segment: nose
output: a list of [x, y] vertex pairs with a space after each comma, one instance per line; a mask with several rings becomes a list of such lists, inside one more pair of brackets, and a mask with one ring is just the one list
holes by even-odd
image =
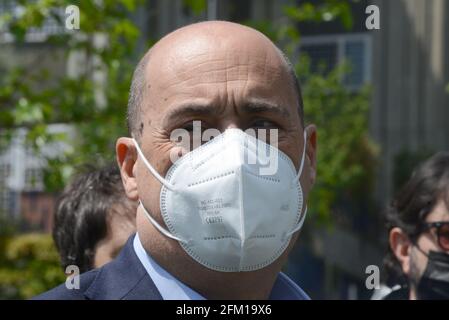
[[236, 119], [230, 119], [228, 120], [224, 120], [220, 126], [220, 132], [224, 133], [223, 132], [228, 129], [239, 129], [244, 130], [241, 125]]

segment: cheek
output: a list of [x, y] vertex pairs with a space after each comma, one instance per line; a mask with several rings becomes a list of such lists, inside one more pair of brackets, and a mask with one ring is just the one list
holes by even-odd
[[436, 234], [431, 234], [427, 233], [420, 236], [417, 242], [417, 244], [424, 252], [435, 251], [439, 251], [440, 249], [437, 243], [437, 238]]
[[138, 197], [144, 204], [147, 210], [156, 214], [160, 211], [159, 208], [159, 196], [161, 188], [161, 184], [143, 164], [140, 170], [138, 170], [137, 183]]
[[[165, 177], [166, 173], [171, 166], [170, 155], [171, 151], [173, 147], [171, 143], [158, 144], [152, 143], [156, 146], [151, 150], [146, 152], [146, 159], [151, 166], [161, 177]], [[149, 190], [150, 184], [154, 190], [154, 186], [160, 186], [160, 182], [154, 176], [150, 170], [145, 164], [143, 159], [139, 157], [136, 167], [136, 176], [139, 193], [140, 196], [145, 195]], [[153, 155], [148, 157], [148, 154]]]
[[299, 169], [302, 153], [301, 149], [300, 151], [300, 146], [296, 143], [294, 141], [291, 137], [285, 138], [280, 137], [279, 140], [278, 145], [278, 149], [280, 150], [288, 156], [294, 164], [296, 171], [300, 170]]
[[136, 175], [137, 187], [140, 200], [145, 200], [150, 194], [155, 192], [158, 188], [160, 191], [160, 185], [159, 181], [155, 178], [148, 168], [141, 161], [137, 169]]
[[[148, 211], [153, 213], [155, 218], [159, 221], [160, 213], [160, 193], [162, 185], [153, 175], [141, 160], [140, 160], [137, 166], [136, 174], [138, 197], [145, 205]], [[172, 164], [170, 160], [170, 153], [165, 150], [163, 153], [159, 151], [158, 156], [148, 160], [155, 170], [164, 178]]]
[[411, 249], [415, 251], [412, 252], [411, 251], [410, 257], [408, 262], [408, 266], [404, 266], [408, 274], [410, 279], [413, 279], [416, 283], [422, 275], [427, 265], [427, 259], [424, 255], [419, 252], [416, 251], [418, 249]]

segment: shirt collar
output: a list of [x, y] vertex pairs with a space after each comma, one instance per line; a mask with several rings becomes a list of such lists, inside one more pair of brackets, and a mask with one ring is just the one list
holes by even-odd
[[[133, 245], [137, 256], [156, 286], [161, 295], [164, 300], [205, 300], [205, 298], [195, 291], [184, 284], [169, 273], [154, 261], [148, 253], [144, 249], [137, 233], [134, 239]], [[304, 291], [284, 273], [280, 272], [270, 295], [270, 300], [308, 300], [310, 299]]]
[[133, 246], [134, 244], [134, 249], [139, 259], [156, 286], [159, 292], [164, 300], [205, 300], [205, 298], [181, 282], [156, 263], [147, 253], [143, 247], [139, 238], [138, 234], [135, 235]]

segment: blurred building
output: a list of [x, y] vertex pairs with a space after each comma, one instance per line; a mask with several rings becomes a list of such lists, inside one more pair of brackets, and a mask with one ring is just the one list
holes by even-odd
[[377, 197], [381, 201], [388, 199], [402, 181], [401, 171], [405, 165], [408, 173], [413, 164], [405, 163], [400, 156], [405, 154], [410, 158], [423, 154], [425, 156], [436, 151], [449, 149], [449, 95], [444, 88], [449, 82], [449, 2], [444, 0], [404, 0], [396, 1], [378, 0], [373, 2], [378, 5], [381, 11], [381, 29], [373, 33], [373, 79], [373, 106], [371, 110], [371, 133], [382, 147], [378, 178]]
[[18, 130], [16, 137], [12, 138], [12, 142], [0, 156], [0, 212], [13, 219], [20, 217], [20, 206], [22, 193], [39, 191], [43, 191], [42, 169], [42, 163], [39, 162], [38, 158], [33, 156], [30, 148], [25, 148], [23, 142], [23, 130]]
[[[379, 0], [366, 0], [352, 3], [354, 26], [348, 31], [337, 22], [322, 24], [297, 24], [301, 35], [301, 47], [298, 52], [306, 53], [311, 57], [312, 67], [325, 60], [329, 70], [346, 59], [350, 62], [353, 69], [342, 81], [352, 91], [367, 83], [373, 86], [373, 97], [370, 120], [370, 132], [381, 148], [379, 170], [375, 197], [380, 209], [387, 203], [401, 179], [395, 177], [406, 177], [415, 163], [403, 163], [401, 159], [411, 159], [415, 154], [449, 149], [449, 127], [445, 122], [449, 117], [449, 95], [443, 91], [449, 80], [449, 20], [445, 19], [449, 14], [449, 2], [442, 0], [399, 0], [395, 1]], [[365, 269], [370, 264], [381, 265], [383, 235], [378, 233], [376, 238], [366, 235], [380, 222], [374, 218], [347, 214], [354, 217], [349, 226], [336, 224], [333, 229], [307, 230], [306, 243], [301, 242], [285, 270], [314, 298], [348, 299], [367, 298], [372, 294], [364, 286], [366, 276]], [[177, 28], [193, 22], [208, 19], [230, 20], [238, 22], [266, 20], [282, 24], [284, 5], [291, 4], [289, 0], [209, 0], [209, 10], [198, 15], [192, 12], [183, 0], [149, 0], [136, 12], [134, 19], [141, 29], [140, 53], [144, 50], [149, 39], [157, 39]], [[11, 216], [23, 217], [49, 231], [52, 219], [52, 199], [43, 193], [41, 168], [46, 165], [20, 145], [20, 137], [0, 158], [0, 207]], [[42, 55], [41, 64], [52, 63], [49, 53], [52, 49], [45, 43], [45, 35], [60, 31], [49, 21], [43, 28], [32, 33], [26, 44], [16, 45], [4, 37], [0, 51], [0, 70], [10, 65], [27, 63], [32, 64], [37, 55]], [[365, 26], [366, 15], [365, 10], [369, 4], [376, 4], [380, 10], [380, 30], [367, 30]], [[76, 70], [77, 60], [73, 58], [59, 65], [52, 65], [52, 69], [67, 73]], [[0, 6], [0, 10], [16, 10], [15, 1], [8, 1], [8, 8]]]
[[[56, 194], [45, 192], [44, 183], [44, 169], [46, 164], [44, 155], [50, 155], [55, 154], [69, 147], [60, 143], [56, 144], [49, 144], [44, 147], [41, 155], [37, 155], [32, 148], [28, 146], [24, 143], [25, 139], [26, 130], [22, 128], [16, 131], [16, 135], [12, 139], [11, 144], [2, 149], [3, 151], [0, 155], [0, 217], [2, 217], [17, 222], [23, 231], [32, 230], [39, 230], [50, 232], [52, 227], [54, 207], [56, 202]], [[49, 127], [50, 132], [63, 132], [71, 134], [72, 130], [68, 125], [56, 124]]]
[[[32, 148], [25, 146], [26, 128], [21, 128], [16, 131], [9, 146], [0, 146], [0, 217], [16, 220], [24, 230], [35, 229], [50, 231], [52, 224], [53, 203], [55, 202], [55, 196], [44, 192], [43, 168], [45, 167], [44, 157], [35, 154]], [[0, 31], [0, 78], [6, 70], [15, 67], [22, 67], [26, 70], [30, 70], [29, 76], [34, 72], [45, 69], [51, 70], [57, 74], [66, 72], [66, 64], [60, 52], [46, 42], [49, 35], [64, 32], [64, 28], [53, 18], [46, 19], [41, 28], [33, 28], [27, 33], [24, 43], [18, 44], [14, 42], [12, 35]], [[22, 11], [19, 1], [7, 0], [0, 0], [0, 14], [7, 13], [15, 15], [20, 15]], [[65, 125], [52, 125], [50, 130], [61, 132], [69, 132], [69, 127]], [[59, 151], [60, 146], [50, 145], [44, 148], [45, 153], [54, 153]], [[59, 13], [64, 14], [63, 7]]]

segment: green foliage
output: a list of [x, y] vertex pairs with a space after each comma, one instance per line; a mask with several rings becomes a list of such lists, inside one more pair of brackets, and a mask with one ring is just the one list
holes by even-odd
[[339, 19], [345, 28], [349, 29], [353, 26], [353, 22], [351, 8], [348, 2], [335, 0], [327, 0], [320, 4], [316, 5], [309, 1], [300, 2], [302, 4], [295, 6], [286, 6], [284, 9], [285, 14], [296, 21], [304, 21], [320, 23], [332, 21], [336, 19]]
[[[65, 142], [72, 147], [57, 156], [48, 157], [45, 178], [47, 190], [51, 191], [60, 190], [76, 166], [88, 162], [108, 161], [113, 158], [115, 138], [126, 134], [125, 113], [129, 88], [135, 61], [135, 46], [140, 33], [131, 19], [131, 12], [135, 10], [141, 1], [135, 0], [106, 1], [96, 2], [90, 1], [42, 0], [24, 4], [24, 13], [19, 17], [13, 17], [9, 14], [0, 16], [0, 25], [4, 30], [12, 33], [17, 42], [23, 41], [28, 29], [41, 26], [44, 18], [55, 14], [57, 8], [64, 8], [71, 4], [78, 4], [80, 11], [80, 30], [73, 32], [67, 32], [50, 36], [48, 42], [54, 49], [50, 51], [55, 61], [67, 59], [73, 53], [86, 58], [77, 67], [77, 76], [58, 74], [58, 70], [49, 70], [36, 67], [14, 67], [0, 77], [0, 140], [8, 141], [16, 128], [27, 128], [26, 142], [35, 149], [36, 153], [41, 154], [40, 150], [46, 145], [57, 142]], [[69, 123], [75, 130], [76, 134], [73, 138], [63, 133], [51, 131], [49, 125], [55, 123]], [[106, 76], [103, 82], [95, 81], [95, 75], [99, 70]], [[64, 25], [64, 19], [60, 19], [60, 25]], [[98, 43], [103, 39], [104, 45]]]
[[[124, 118], [130, 81], [135, 62], [134, 50], [139, 31], [131, 20], [130, 12], [135, 11], [140, 1], [134, 0], [105, 1], [97, 2], [89, 1], [44, 0], [33, 2], [22, 1], [24, 10], [22, 16], [14, 17], [8, 13], [0, 16], [0, 32], [7, 31], [13, 35], [18, 46], [24, 41], [28, 30], [42, 25], [43, 18], [56, 15], [56, 9], [76, 3], [80, 9], [80, 31], [49, 36], [47, 43], [53, 48], [47, 52], [55, 62], [65, 61], [73, 52], [85, 57], [85, 62], [77, 66], [79, 74], [74, 78], [51, 68], [41, 68], [38, 59], [30, 66], [8, 67], [7, 72], [0, 72], [0, 152], [5, 149], [17, 128], [26, 128], [26, 143], [34, 148], [37, 154], [43, 155], [42, 147], [55, 142], [64, 142], [72, 147], [65, 152], [48, 158], [44, 176], [47, 191], [60, 190], [78, 164], [107, 161], [113, 157], [114, 144], [117, 137], [125, 134], [126, 128]], [[66, 278], [59, 265], [59, 258], [49, 235], [32, 234], [12, 237], [14, 227], [0, 220], [0, 298], [28, 298], [47, 290], [63, 282]], [[77, 132], [74, 137], [51, 130], [50, 124], [69, 123]], [[101, 69], [106, 76], [103, 84], [94, 80], [94, 74]], [[94, 40], [100, 36], [106, 38], [105, 45], [100, 45]], [[105, 92], [101, 104], [96, 97], [99, 91]], [[0, 60], [0, 70], [6, 68]], [[64, 21], [60, 19], [60, 25], [64, 26]]]
[[[296, 71], [301, 80], [306, 124], [311, 123], [316, 124], [318, 133], [317, 172], [317, 180], [310, 197], [308, 205], [312, 220], [317, 223], [331, 225], [332, 221], [332, 212], [341, 202], [350, 199], [352, 203], [370, 202], [370, 196], [373, 186], [378, 148], [369, 137], [368, 126], [370, 99], [370, 87], [366, 86], [356, 91], [351, 91], [343, 85], [342, 80], [350, 70], [351, 66], [346, 64], [338, 66], [330, 73], [320, 72], [311, 73], [310, 61], [307, 56], [301, 56], [295, 65]], [[329, 21], [337, 20], [341, 22], [345, 28], [350, 29], [352, 25], [351, 8], [348, 1], [327, 0], [316, 6], [307, 0], [296, 6], [285, 6], [284, 11], [286, 16], [281, 23], [266, 21], [248, 21], [249, 25], [261, 31], [277, 44], [291, 57], [295, 57], [300, 43], [300, 34], [296, 27], [296, 22], [318, 22], [325, 23]]]
[[[0, 153], [5, 147], [17, 128], [27, 128], [26, 141], [40, 155], [43, 147], [53, 142], [65, 142], [71, 147], [63, 153], [48, 158], [44, 177], [47, 191], [60, 190], [65, 184], [76, 166], [89, 162], [106, 162], [114, 157], [114, 146], [116, 138], [126, 134], [125, 113], [131, 77], [136, 61], [135, 44], [140, 34], [131, 17], [142, 1], [136, 0], [73, 1], [69, 0], [39, 0], [35, 2], [22, 1], [25, 10], [19, 18], [6, 13], [0, 17], [0, 31], [10, 31], [18, 43], [24, 40], [28, 29], [41, 25], [45, 17], [54, 16], [64, 26], [64, 21], [57, 16], [56, 9], [75, 4], [79, 6], [81, 15], [80, 30], [51, 36], [47, 41], [54, 49], [51, 53], [55, 62], [59, 59], [65, 60], [74, 52], [85, 57], [85, 63], [78, 65], [78, 75], [73, 77], [40, 68], [38, 61], [33, 68], [14, 67], [0, 73]], [[309, 206], [312, 219], [319, 222], [330, 222], [332, 211], [342, 197], [363, 198], [369, 193], [369, 188], [373, 181], [373, 173], [377, 149], [368, 136], [369, 87], [356, 92], [350, 91], [343, 86], [341, 80], [348, 69], [342, 65], [328, 74], [311, 74], [308, 58], [302, 58], [296, 65], [296, 70], [301, 79], [305, 107], [306, 123], [316, 123], [318, 130], [318, 166], [317, 183], [311, 195]], [[64, 281], [64, 275], [60, 269], [57, 255], [52, 243], [50, 236], [33, 234], [11, 238], [6, 230], [0, 238], [0, 296], [6, 298], [27, 298], [46, 290]], [[348, 1], [324, 0], [318, 6], [307, 1], [285, 7], [286, 17], [281, 22], [261, 21], [248, 21], [248, 24], [262, 31], [290, 55], [294, 57], [300, 41], [300, 34], [295, 26], [298, 21], [324, 22], [338, 20], [349, 29], [353, 23]], [[206, 8], [206, 0], [183, 0], [193, 14], [200, 15]], [[51, 131], [49, 125], [55, 123], [69, 123], [75, 130], [74, 136]], [[106, 76], [103, 84], [94, 80], [94, 75], [100, 69]], [[106, 38], [105, 45], [99, 45], [95, 40], [100, 36]], [[98, 100], [98, 92], [103, 92], [103, 97]]]
[[25, 299], [30, 298], [64, 282], [66, 277], [59, 264], [59, 257], [52, 240], [51, 236], [46, 234], [28, 234], [12, 237], [0, 236], [0, 299]]
[[311, 74], [307, 57], [303, 57], [297, 65], [297, 72], [304, 79], [303, 94], [306, 122], [317, 124], [318, 147], [317, 162], [317, 181], [311, 196], [309, 206], [312, 212], [317, 213], [319, 222], [329, 222], [334, 208], [338, 200], [345, 199], [370, 201], [369, 196], [372, 192], [378, 148], [370, 139], [368, 135], [368, 115], [370, 99], [370, 89], [367, 85], [356, 92], [352, 92], [342, 85], [341, 79], [348, 69], [345, 65], [339, 66], [327, 75]]
[[[34, 147], [37, 153], [47, 144], [64, 140], [71, 148], [55, 157], [48, 157], [44, 177], [47, 190], [54, 191], [61, 189], [76, 167], [87, 162], [106, 162], [114, 158], [114, 144], [117, 137], [126, 134], [125, 113], [131, 77], [135, 63], [134, 50], [139, 33], [130, 16], [130, 11], [136, 10], [140, 2], [135, 0], [97, 2], [83, 1], [76, 3], [81, 10], [80, 32], [59, 34], [51, 37], [48, 41], [61, 51], [60, 58], [65, 59], [75, 51], [88, 57], [86, 64], [80, 67], [80, 74], [75, 78], [53, 74], [48, 70], [31, 70], [24, 68], [15, 68], [0, 78], [0, 126], [3, 139], [12, 136], [11, 131], [19, 127], [27, 128], [27, 142]], [[376, 148], [368, 137], [368, 123], [369, 91], [367, 87], [357, 92], [348, 91], [342, 84], [343, 74], [349, 69], [340, 67], [328, 74], [311, 74], [309, 64], [305, 58], [295, 66], [302, 80], [306, 119], [318, 126], [318, 180], [309, 206], [321, 221], [329, 221], [333, 207], [341, 196], [352, 197], [362, 197], [372, 182]], [[320, 22], [339, 20], [347, 29], [352, 26], [351, 8], [347, 1], [326, 0], [317, 5], [307, 1], [297, 5], [285, 6], [284, 11], [286, 16], [281, 23], [266, 21], [249, 21], [248, 24], [262, 31], [278, 44], [291, 56], [295, 55], [301, 37], [296, 27], [297, 21]], [[1, 21], [15, 36], [18, 42], [24, 38], [27, 28], [40, 25], [44, 16], [54, 13], [56, 7], [65, 7], [73, 2], [64, 0], [41, 1], [26, 4], [24, 14], [19, 18], [4, 16]], [[75, 137], [47, 130], [50, 123], [70, 123], [76, 130]], [[183, 0], [193, 13], [199, 14], [206, 9], [206, 1]], [[105, 84], [99, 84], [93, 80], [93, 75], [100, 68], [106, 75]], [[98, 46], [93, 39], [100, 34], [107, 39], [105, 46]], [[104, 92], [103, 103], [99, 103], [97, 96], [99, 90]]]
[[296, 24], [299, 22], [305, 22], [324, 23], [332, 21], [340, 21], [346, 29], [350, 29], [353, 24], [351, 9], [349, 1], [325, 0], [319, 4], [315, 4], [310, 1], [302, 1], [298, 6], [294, 0], [288, 5], [284, 6], [284, 12], [285, 16], [279, 21], [260, 20], [256, 21], [247, 21], [246, 24], [259, 30], [280, 46], [288, 55], [292, 56], [297, 49], [300, 42], [300, 34]]
[[[37, 153], [47, 144], [64, 140], [71, 148], [55, 157], [48, 157], [44, 178], [48, 191], [57, 191], [64, 185], [76, 166], [89, 162], [106, 162], [114, 158], [114, 144], [117, 137], [126, 134], [125, 113], [131, 77], [135, 63], [134, 50], [139, 33], [129, 14], [139, 6], [139, 0], [101, 1], [100, 2], [82, 1], [76, 3], [81, 11], [80, 31], [55, 35], [48, 40], [61, 52], [54, 57], [64, 59], [74, 52], [83, 54], [87, 57], [85, 65], [80, 66], [77, 78], [53, 74], [48, 70], [28, 70], [31, 68], [14, 68], [0, 79], [0, 127], [3, 140], [12, 136], [11, 131], [19, 127], [27, 128], [27, 142], [34, 147]], [[309, 63], [304, 59], [297, 64], [297, 73], [301, 76], [307, 120], [318, 125], [318, 179], [310, 207], [323, 220], [328, 220], [334, 204], [340, 195], [361, 196], [371, 183], [376, 149], [368, 137], [368, 123], [369, 91], [366, 87], [358, 92], [349, 92], [340, 81], [347, 69], [340, 67], [329, 74], [311, 74]], [[249, 21], [248, 23], [266, 34], [293, 57], [296, 52], [301, 37], [296, 27], [297, 21], [322, 22], [338, 20], [349, 29], [352, 24], [350, 5], [347, 1], [326, 0], [317, 5], [307, 1], [297, 5], [291, 5], [284, 8], [286, 16], [281, 23], [265, 21]], [[24, 5], [25, 11], [20, 17], [3, 16], [0, 24], [14, 34], [17, 41], [23, 40], [29, 27], [41, 25], [45, 17], [55, 13], [56, 7], [65, 7], [73, 2], [66, 0], [43, 0]], [[76, 129], [74, 137], [48, 130], [50, 123], [68, 123]], [[183, 0], [195, 15], [204, 12], [207, 1]], [[105, 83], [94, 82], [93, 74], [100, 69], [106, 76]], [[106, 38], [106, 45], [100, 46], [93, 40], [100, 35]], [[101, 104], [97, 96], [99, 91], [104, 93]]]
[[192, 13], [196, 16], [198, 16], [205, 12], [205, 11], [207, 8], [207, 1], [205, 0], [183, 0], [183, 4], [188, 8], [189, 8]]

